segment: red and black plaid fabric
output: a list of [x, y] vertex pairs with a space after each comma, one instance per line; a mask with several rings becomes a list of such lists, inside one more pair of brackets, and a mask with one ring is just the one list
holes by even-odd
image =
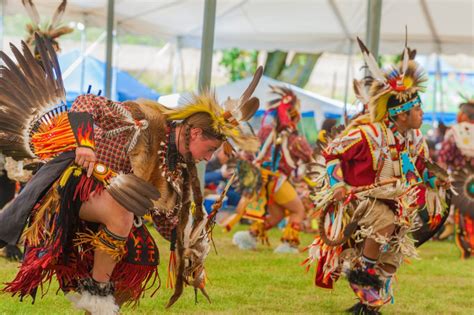
[[177, 226], [178, 222], [178, 218], [177, 216], [170, 213], [166, 214], [167, 213], [163, 213], [159, 212], [161, 213], [153, 213], [152, 217], [156, 228], [160, 235], [166, 239], [166, 240], [171, 241], [171, 238], [172, 230]]
[[110, 105], [113, 103], [123, 106], [120, 102], [114, 102], [104, 97], [89, 94], [77, 97], [72, 106], [71, 111], [78, 112], [87, 112], [93, 116], [95, 128], [94, 127], [97, 161], [103, 163], [116, 172], [130, 173], [131, 169], [131, 165], [127, 153], [127, 147], [131, 134], [130, 129], [112, 137], [104, 137], [105, 132], [121, 127], [130, 125], [123, 121], [123, 116]]

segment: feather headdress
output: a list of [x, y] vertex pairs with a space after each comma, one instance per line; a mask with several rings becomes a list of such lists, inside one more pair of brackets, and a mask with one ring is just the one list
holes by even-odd
[[[423, 92], [424, 90], [422, 83], [426, 81], [422, 68], [413, 59], [417, 50], [411, 50], [406, 46], [402, 54], [402, 59], [399, 65], [390, 67], [387, 71], [380, 69], [374, 57], [361, 40], [357, 38], [364, 60], [370, 72], [373, 81], [370, 87], [368, 97], [369, 97], [368, 108], [371, 121], [376, 122], [383, 120], [388, 114], [392, 115], [396, 115], [401, 112], [406, 111], [416, 105], [421, 104], [417, 95], [418, 92]], [[391, 109], [389, 114], [387, 103], [390, 97], [394, 96], [400, 104], [396, 109]]]
[[67, 4], [67, 0], [63, 0], [58, 7], [54, 13], [50, 21], [43, 25], [41, 25], [41, 20], [38, 12], [32, 0], [22, 0], [22, 3], [26, 10], [29, 17], [30, 17], [31, 23], [27, 24], [26, 27], [28, 35], [26, 42], [30, 47], [34, 46], [35, 40], [35, 33], [39, 33], [43, 37], [51, 41], [55, 51], [60, 51], [59, 45], [56, 39], [61, 36], [69, 33], [73, 32], [73, 29], [67, 26], [61, 26], [61, 20], [66, 8]]
[[277, 97], [269, 102], [267, 106], [267, 111], [272, 111], [276, 110], [277, 116], [277, 130], [280, 131], [288, 127], [295, 129], [297, 124], [301, 118], [300, 113], [300, 102], [298, 98], [295, 94], [290, 88], [282, 86], [274, 86], [270, 85], [271, 93], [276, 95]]
[[240, 122], [249, 120], [255, 113], [259, 106], [259, 100], [255, 97], [251, 97], [263, 73], [263, 67], [258, 67], [250, 84], [239, 99], [236, 100], [228, 98], [224, 103], [224, 108], [219, 105], [214, 93], [209, 92], [198, 95], [194, 95], [191, 101], [186, 105], [182, 107], [173, 109], [164, 109], [164, 113], [170, 120], [183, 120], [197, 113], [204, 112], [210, 115], [212, 122], [212, 128], [216, 134], [228, 139], [230, 138], [236, 145], [242, 149], [250, 151], [257, 151], [259, 146], [257, 138], [253, 136], [245, 135], [240, 125]]

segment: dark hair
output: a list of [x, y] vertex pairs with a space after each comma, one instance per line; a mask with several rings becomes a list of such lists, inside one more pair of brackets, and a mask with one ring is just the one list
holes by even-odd
[[474, 120], [474, 103], [472, 102], [467, 102], [460, 104], [459, 109], [460, 107], [460, 111], [468, 116], [469, 120]]
[[215, 139], [223, 141], [225, 140], [225, 136], [216, 132], [212, 127], [213, 123], [211, 116], [207, 113], [203, 112], [199, 112], [190, 116], [183, 121], [183, 124], [188, 126], [191, 128], [200, 128], [203, 132], [203, 137], [207, 139]]
[[[408, 102], [416, 98], [418, 95], [417, 93], [413, 93], [409, 95], [408, 96], [404, 101], [403, 101], [395, 95], [391, 95], [388, 99], [387, 104], [387, 110], [398, 106]], [[395, 120], [398, 115], [399, 114], [392, 116], [389, 115], [389, 118], [393, 120], [394, 118]], [[410, 109], [409, 111], [406, 111], [406, 112], [409, 116], [410, 112]]]

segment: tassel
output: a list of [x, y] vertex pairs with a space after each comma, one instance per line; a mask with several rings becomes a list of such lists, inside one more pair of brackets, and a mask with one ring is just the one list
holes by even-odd
[[176, 273], [177, 271], [176, 247], [177, 233], [176, 228], [175, 227], [172, 231], [171, 235], [170, 250], [170, 255], [168, 267], [168, 274], [167, 278], [166, 287], [172, 289], [175, 287], [177, 275]]
[[[35, 218], [29, 227], [24, 230], [23, 234], [23, 238], [27, 241], [29, 246], [35, 247], [39, 246], [41, 242], [45, 241], [49, 238], [51, 240], [51, 236], [53, 233], [55, 225], [52, 223], [54, 215], [58, 213], [60, 209], [59, 204], [59, 196], [57, 190], [57, 185], [55, 184], [44, 198], [41, 204], [37, 209], [34, 216]], [[50, 228], [47, 228], [49, 224]]]
[[170, 252], [170, 255], [168, 267], [168, 275], [166, 285], [166, 287], [170, 289], [174, 289], [175, 284], [176, 280], [176, 273], [177, 267], [176, 254], [175, 250], [174, 250]]
[[287, 225], [283, 231], [282, 237], [280, 238], [281, 242], [286, 242], [293, 246], [298, 246], [300, 243], [299, 234], [299, 230], [296, 226], [295, 224], [287, 224]]

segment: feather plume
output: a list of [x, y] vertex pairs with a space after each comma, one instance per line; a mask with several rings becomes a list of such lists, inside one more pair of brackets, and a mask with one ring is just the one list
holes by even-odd
[[367, 66], [374, 79], [380, 82], [385, 83], [386, 79], [383, 72], [379, 67], [377, 62], [372, 54], [365, 45], [360, 39], [361, 38], [357, 37], [357, 40], [362, 53], [362, 55]]
[[67, 0], [63, 0], [54, 13], [51, 20], [51, 25], [50, 23], [49, 29], [53, 29], [57, 27], [61, 22], [62, 17], [64, 14], [67, 4]]
[[39, 33], [43, 37], [51, 41], [55, 51], [59, 51], [60, 50], [58, 42], [55, 40], [59, 37], [65, 34], [71, 33], [73, 29], [67, 26], [59, 27], [61, 20], [66, 8], [67, 2], [66, 0], [63, 0], [56, 10], [50, 22], [46, 23], [40, 24], [40, 18], [35, 6], [34, 5], [32, 0], [21, 0], [32, 22], [31, 24], [27, 24], [26, 28], [29, 35], [26, 39], [26, 42], [32, 49], [35, 44], [35, 33]]
[[126, 209], [138, 216], [144, 216], [154, 205], [153, 201], [160, 199], [160, 193], [154, 186], [133, 174], [120, 174], [112, 179], [111, 183], [106, 188], [112, 197]]
[[240, 104], [242, 104], [246, 102], [252, 95], [256, 88], [263, 74], [263, 68], [264, 67], [260, 66], [256, 69], [256, 71], [251, 82], [240, 98]]
[[25, 8], [26, 11], [33, 24], [34, 27], [37, 28], [39, 27], [41, 20], [40, 21], [40, 16], [32, 0], [22, 0], [22, 3]]
[[37, 44], [43, 60], [39, 63], [27, 47], [26, 43], [22, 41], [22, 52], [16, 47], [12, 45], [12, 51], [17, 61], [18, 65], [4, 53], [0, 51], [0, 58], [6, 63], [0, 70], [1, 77], [0, 96], [0, 131], [5, 137], [0, 141], [0, 145], [4, 153], [16, 159], [28, 157], [32, 158], [36, 156], [31, 149], [30, 136], [38, 130], [42, 116], [65, 101], [65, 93], [56, 54], [48, 42], [37, 36]]
[[238, 100], [236, 100], [229, 98], [224, 102], [224, 106], [225, 110], [229, 112], [237, 121], [248, 121], [255, 113], [258, 109], [259, 105], [259, 102], [257, 98], [251, 98], [252, 95], [256, 88], [263, 73], [263, 67], [259, 66], [256, 71], [249, 85]]
[[405, 76], [404, 75], [408, 67], [408, 63], [410, 59], [409, 52], [407, 47], [405, 47], [402, 57], [402, 63], [401, 72], [401, 76]]
[[260, 105], [259, 100], [258, 98], [254, 97], [253, 97], [244, 103], [240, 110], [241, 112], [241, 117], [238, 121], [247, 121], [251, 119], [257, 111]]
[[353, 86], [355, 95], [359, 101], [363, 104], [368, 104], [370, 99], [368, 94], [364, 86], [363, 85], [362, 81], [354, 79], [353, 82]]

